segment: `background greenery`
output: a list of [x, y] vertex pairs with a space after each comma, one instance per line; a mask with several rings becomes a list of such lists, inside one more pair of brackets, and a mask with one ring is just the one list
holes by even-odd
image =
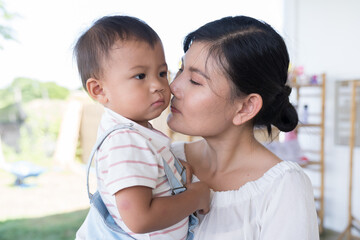
[[[3, 144], [4, 156], [8, 162], [12, 162], [21, 160], [25, 160], [44, 165], [49, 164], [54, 150], [61, 123], [62, 115], [62, 109], [71, 91], [54, 83], [50, 82], [41, 82], [27, 78], [18, 78], [13, 81], [11, 85], [3, 89], [0, 89], [0, 94], [2, 97], [0, 100], [0, 124], [13, 123], [19, 124], [20, 128], [20, 137], [18, 141], [19, 149]], [[19, 100], [16, 96], [17, 94], [21, 96]]]
[[[14, 36], [13, 38], [14, 33], [12, 28], [8, 25], [11, 19], [13, 19], [16, 15], [13, 13], [8, 12], [3, 1], [1, 0], [0, 1], [0, 39], [5, 40], [14, 40]], [[1, 42], [4, 42], [0, 40], [0, 49], [2, 49], [2, 45]]]
[[38, 218], [23, 219], [11, 220], [3, 222], [0, 222], [0, 240], [13, 240], [17, 239], [28, 240], [63, 240], [74, 239], [77, 230], [84, 220], [88, 210], [82, 210], [74, 212], [54, 215]]
[[[83, 177], [72, 174], [61, 173], [52, 170], [47, 172], [36, 179], [29, 179], [35, 187], [21, 189], [13, 185], [13, 176], [0, 168], [0, 210], [1, 214], [0, 227], [0, 240], [12, 240], [16, 239], [33, 240], [57, 240], [74, 239], [77, 230], [85, 218], [87, 210], [82, 210], [66, 213], [41, 217], [32, 217], [29, 212], [42, 215], [49, 211], [57, 211], [67, 206], [77, 206], [83, 194], [78, 190], [83, 188], [83, 182], [78, 179]], [[10, 162], [24, 160], [43, 165], [51, 165], [51, 158], [59, 131], [61, 120], [61, 109], [70, 93], [69, 90], [52, 82], [42, 82], [24, 77], [18, 77], [10, 85], [0, 90], [0, 124], [3, 130], [10, 124], [20, 126], [19, 150], [10, 146], [2, 145], [6, 161]], [[16, 40], [14, 31], [11, 27], [11, 20], [18, 15], [7, 11], [4, 1], [0, 0], [0, 51], [4, 46], [4, 42], [8, 40]], [[88, 206], [88, 199], [86, 199], [84, 206]]]
[[21, 95], [21, 103], [27, 103], [35, 99], [65, 99], [69, 96], [70, 92], [67, 88], [59, 86], [55, 83], [51, 82], [42, 82], [28, 78], [22, 77], [14, 79], [10, 86], [0, 89], [1, 100], [0, 103], [0, 109], [4, 109], [15, 104], [17, 100], [16, 97], [18, 91]]

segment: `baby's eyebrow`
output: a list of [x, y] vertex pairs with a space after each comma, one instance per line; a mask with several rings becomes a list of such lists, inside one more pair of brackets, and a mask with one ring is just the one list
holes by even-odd
[[137, 65], [130, 68], [130, 70], [132, 70], [141, 68], [141, 69], [145, 67], [146, 66], [141, 65]]
[[164, 67], [162, 66], [168, 67], [167, 64], [168, 63], [164, 63], [160, 65], [160, 67]]
[[[137, 65], [130, 68], [130, 70], [132, 70], [140, 68], [147, 68], [147, 66], [145, 65]], [[158, 66], [161, 67], [166, 67], [167, 69], [167, 63], [165, 62], [160, 65]]]

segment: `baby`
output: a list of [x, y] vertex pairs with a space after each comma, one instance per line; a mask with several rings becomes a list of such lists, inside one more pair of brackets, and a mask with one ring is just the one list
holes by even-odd
[[[98, 130], [98, 137], [116, 125], [123, 124], [132, 128], [116, 130], [107, 137], [101, 146], [96, 156], [96, 169], [98, 188], [101, 198], [114, 221], [119, 226], [130, 236], [136, 239], [184, 239], [188, 238], [189, 215], [198, 210], [204, 213], [209, 212], [210, 192], [208, 186], [201, 182], [186, 184], [187, 191], [172, 196], [170, 186], [164, 170], [163, 158], [180, 181], [181, 177], [174, 167], [175, 158], [170, 150], [170, 139], [162, 133], [152, 127], [149, 121], [159, 116], [168, 106], [171, 96], [167, 75], [168, 70], [161, 40], [154, 30], [141, 20], [128, 16], [106, 16], [96, 21], [78, 40], [75, 47], [75, 54], [83, 86], [91, 98], [103, 105], [105, 109]], [[83, 239], [86, 231], [86, 220], [77, 235], [77, 239]]]

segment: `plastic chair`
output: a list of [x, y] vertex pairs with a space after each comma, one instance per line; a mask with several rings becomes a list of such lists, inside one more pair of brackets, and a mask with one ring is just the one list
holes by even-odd
[[1, 137], [0, 138], [0, 169], [2, 169], [12, 174], [16, 177], [14, 184], [16, 186], [20, 186], [25, 187], [30, 185], [25, 184], [24, 182], [26, 178], [32, 177], [36, 177], [43, 173], [46, 169], [40, 166], [39, 166], [27, 161], [19, 161], [11, 163], [7, 163], [3, 154], [2, 148]]

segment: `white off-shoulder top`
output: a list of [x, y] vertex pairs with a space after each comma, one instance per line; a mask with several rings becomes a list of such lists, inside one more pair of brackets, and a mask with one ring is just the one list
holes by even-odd
[[[231, 240], [235, 239], [244, 240], [319, 240], [318, 224], [312, 185], [308, 177], [297, 163], [285, 161], [282, 161], [267, 171], [263, 176], [256, 180], [247, 183], [237, 190], [225, 191], [211, 191], [211, 208], [209, 213], [205, 215], [198, 215], [200, 219], [200, 223], [195, 229], [195, 240]], [[178, 158], [186, 161], [184, 149], [184, 142], [177, 142], [172, 144], [172, 151]], [[194, 175], [193, 181], [199, 181]]]

